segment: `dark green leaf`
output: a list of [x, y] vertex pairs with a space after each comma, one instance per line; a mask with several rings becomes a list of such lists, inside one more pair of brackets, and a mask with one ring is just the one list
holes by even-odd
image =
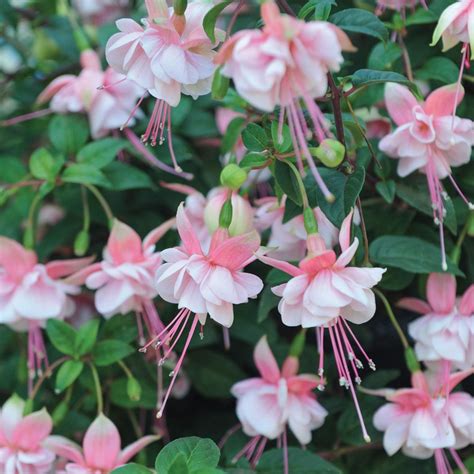
[[89, 135], [89, 129], [87, 121], [85, 118], [79, 115], [56, 115], [51, 121], [49, 125], [49, 138], [56, 149], [65, 154], [70, 155], [77, 153], [85, 144]]
[[217, 20], [220, 14], [226, 7], [232, 3], [232, 0], [226, 0], [226, 1], [219, 3], [209, 10], [204, 17], [203, 22], [203, 29], [213, 44], [216, 40], [215, 34], [216, 24]]
[[227, 128], [223, 137], [221, 145], [221, 149], [223, 153], [227, 153], [231, 152], [234, 148], [237, 142], [240, 137], [241, 132], [245, 123], [245, 117], [235, 117], [229, 124]]
[[397, 43], [387, 42], [381, 42], [376, 45], [372, 50], [369, 56], [368, 62], [368, 66], [370, 69], [381, 70], [393, 70], [393, 64], [402, 56], [402, 51], [400, 47]]
[[459, 70], [458, 66], [451, 60], [445, 57], [434, 57], [425, 62], [420, 70], [417, 71], [416, 76], [417, 78], [427, 80], [436, 80], [446, 84], [453, 84], [458, 80]]
[[115, 469], [110, 473], [112, 474], [151, 474], [151, 470], [147, 468], [138, 464], [132, 463], [133, 464], [128, 464]]
[[291, 167], [284, 161], [276, 160], [274, 168], [274, 176], [275, 180], [278, 184], [282, 190], [288, 197], [290, 199], [300, 206], [303, 202], [301, 194], [298, 183], [298, 179], [295, 174], [295, 170]]
[[46, 331], [49, 339], [56, 349], [65, 354], [73, 356], [75, 355], [75, 347], [76, 331], [69, 325], [62, 321], [57, 320], [53, 319], [48, 319], [46, 327]]
[[383, 71], [368, 69], [361, 69], [352, 74], [352, 83], [354, 87], [359, 88], [375, 84], [382, 83], [392, 82], [402, 84], [408, 87], [416, 90], [416, 85], [408, 80], [406, 77], [401, 74], [395, 72]]
[[88, 322], [84, 324], [78, 329], [76, 338], [75, 343], [75, 352], [78, 356], [82, 356], [90, 352], [95, 344], [99, 327], [99, 320], [95, 319]]
[[66, 360], [61, 366], [58, 371], [56, 375], [56, 379], [55, 388], [56, 393], [60, 393], [73, 384], [80, 375], [84, 367], [84, 363], [82, 361], [74, 360]]
[[283, 124], [281, 136], [279, 136], [278, 129], [279, 129], [279, 125], [277, 121], [273, 121], [271, 127], [272, 138], [275, 149], [280, 153], [285, 153], [291, 148], [292, 144], [292, 140], [290, 130], [288, 124]]
[[376, 188], [380, 195], [384, 198], [387, 203], [391, 204], [393, 201], [395, 196], [396, 186], [395, 182], [393, 180], [389, 180], [387, 181], [381, 181], [376, 184]]
[[253, 151], [261, 152], [267, 149], [268, 145], [268, 139], [266, 135], [265, 131], [262, 127], [258, 125], [253, 123], [249, 123], [242, 133], [242, 137], [244, 144], [248, 150]]
[[62, 175], [62, 180], [65, 182], [81, 184], [91, 184], [106, 187], [110, 187], [110, 181], [106, 177], [102, 171], [93, 166], [89, 164], [84, 164], [73, 164], [67, 167], [64, 171]]
[[329, 21], [346, 31], [364, 34], [375, 37], [383, 41], [388, 40], [388, 32], [382, 21], [375, 15], [369, 11], [355, 8], [349, 8], [336, 13], [330, 17]]
[[116, 161], [106, 166], [103, 171], [107, 179], [111, 184], [113, 189], [116, 191], [120, 191], [132, 189], [147, 188], [154, 188], [155, 186], [153, 182], [150, 178], [147, 173], [131, 165], [121, 162]]
[[128, 146], [128, 142], [122, 139], [114, 138], [106, 138], [88, 144], [80, 150], [77, 156], [77, 161], [81, 163], [88, 164], [100, 169], [104, 167], [116, 159], [117, 153]]
[[250, 169], [255, 168], [259, 168], [264, 166], [268, 163], [269, 159], [268, 157], [262, 154], [255, 152], [251, 152], [245, 155], [239, 164], [240, 168], [246, 168]]
[[98, 343], [95, 346], [92, 353], [93, 359], [97, 366], [107, 366], [117, 362], [125, 358], [136, 351], [129, 345], [121, 341], [117, 340], [106, 340]]

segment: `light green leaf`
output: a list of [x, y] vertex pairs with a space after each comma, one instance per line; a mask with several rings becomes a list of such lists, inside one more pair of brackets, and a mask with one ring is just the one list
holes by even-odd
[[56, 393], [61, 393], [67, 388], [75, 382], [82, 372], [84, 365], [83, 361], [73, 360], [67, 360], [62, 364], [57, 373], [56, 378], [55, 389]]

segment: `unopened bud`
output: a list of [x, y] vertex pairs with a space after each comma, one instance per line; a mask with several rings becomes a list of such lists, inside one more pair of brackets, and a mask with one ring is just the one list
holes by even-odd
[[405, 358], [407, 366], [411, 373], [415, 373], [420, 371], [420, 365], [417, 359], [416, 355], [414, 351], [411, 347], [409, 347], [405, 349]]
[[231, 199], [227, 199], [224, 204], [220, 212], [219, 217], [219, 227], [226, 229], [230, 227], [232, 220], [232, 203]]
[[173, 2], [173, 6], [174, 12], [176, 15], [183, 16], [186, 10], [187, 6], [187, 0], [174, 0]]
[[290, 347], [289, 355], [296, 358], [299, 358], [304, 350], [306, 337], [306, 330], [302, 329], [294, 338]]
[[129, 377], [127, 383], [127, 393], [130, 400], [135, 401], [139, 401], [141, 398], [142, 391], [141, 386], [138, 381], [133, 377]]
[[33, 249], [34, 245], [34, 232], [32, 226], [28, 226], [25, 231], [24, 233], [23, 240], [23, 244], [26, 249]]
[[325, 139], [318, 147], [314, 148], [310, 148], [311, 154], [317, 158], [326, 166], [330, 168], [334, 168], [340, 165], [344, 159], [345, 153], [345, 147], [338, 141], [334, 139]]
[[230, 80], [228, 77], [221, 75], [221, 67], [216, 69], [213, 77], [212, 86], [211, 93], [212, 91], [212, 98], [216, 100], [222, 100], [226, 96], [229, 86]]
[[221, 183], [223, 186], [233, 190], [237, 190], [244, 184], [247, 179], [247, 172], [235, 164], [229, 164], [224, 167], [221, 173], [220, 178]]
[[318, 231], [318, 227], [316, 217], [315, 217], [313, 209], [312, 209], [308, 207], [306, 208], [305, 208], [303, 213], [305, 229], [308, 235], [316, 234]]
[[81, 257], [85, 255], [89, 247], [90, 243], [90, 237], [88, 231], [83, 229], [77, 235], [74, 242], [74, 252], [76, 256]]

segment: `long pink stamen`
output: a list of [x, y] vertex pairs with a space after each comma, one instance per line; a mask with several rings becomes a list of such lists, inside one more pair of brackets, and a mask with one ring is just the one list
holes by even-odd
[[98, 90], [105, 90], [109, 88], [113, 87], [127, 80], [127, 77], [125, 77], [113, 83], [105, 85], [98, 86], [97, 89]]
[[50, 108], [41, 110], [22, 115], [6, 120], [0, 121], [0, 126], [4, 126], [6, 127], [18, 124], [27, 121], [45, 116], [46, 116], [54, 112]]
[[450, 173], [448, 176], [453, 186], [456, 190], [459, 195], [462, 199], [468, 206], [470, 210], [474, 210], [474, 204], [470, 202], [461, 190], [454, 178]]
[[172, 373], [173, 374], [172, 379], [168, 388], [161, 407], [157, 414], [157, 418], [161, 418], [163, 416], [163, 412], [169, 397], [178, 374], [180, 370], [184, 360], [187, 351], [199, 320], [197, 315], [195, 315], [187, 338], [182, 352], [180, 357]]
[[369, 366], [372, 370], [376, 370], [375, 364], [365, 351], [355, 335], [347, 321], [343, 318], [340, 318], [346, 327], [346, 328], [356, 344], [359, 350], [362, 354], [366, 360]]
[[258, 447], [251, 461], [251, 465], [254, 469], [255, 468], [259, 461], [262, 455], [265, 448], [267, 442], [267, 438], [263, 436]]
[[134, 118], [136, 113], [147, 94], [146, 92], [145, 92], [138, 101], [136, 105], [135, 105], [126, 121], [120, 128], [121, 132], [122, 131], [127, 128], [128, 125], [130, 121]]
[[294, 150], [297, 162], [297, 165], [300, 173], [304, 178], [305, 174], [304, 165], [298, 140], [295, 129], [295, 125], [291, 113], [288, 113], [288, 123], [290, 131], [290, 135], [292, 140]]
[[320, 382], [318, 386], [318, 390], [323, 391], [325, 387], [324, 376], [324, 327], [316, 328], [316, 332], [318, 343], [319, 358], [318, 375], [320, 378]]
[[460, 90], [465, 66], [465, 62], [467, 53], [467, 46], [465, 43], [462, 49], [461, 67], [460, 65], [460, 68], [458, 78], [456, 85], [455, 100], [454, 100], [452, 116], [451, 126], [451, 130], [453, 130], [456, 116], [457, 105], [459, 97]]
[[455, 449], [451, 448], [449, 449], [450, 453], [457, 466], [458, 467], [462, 474], [469, 474], [468, 471], [467, 467], [464, 464]]
[[168, 332], [168, 337], [172, 330], [173, 326], [178, 325], [177, 321], [182, 319], [185, 312], [190, 311], [185, 308], [182, 308], [178, 313], [166, 327], [166, 328], [154, 337], [144, 346], [140, 348], [140, 352], [145, 352], [148, 348], [156, 343], [161, 344], [160, 337], [166, 332]]
[[261, 437], [261, 436], [258, 435], [253, 438], [235, 455], [232, 460], [232, 463], [236, 463], [242, 456], [247, 455], [250, 451], [250, 455], [252, 454]]
[[172, 107], [168, 106], [168, 141], [169, 149], [174, 167], [177, 172], [181, 173], [182, 171], [181, 167], [178, 165], [174, 151], [172, 140], [171, 113], [171, 108]]
[[442, 449], [436, 449], [434, 453], [436, 468], [437, 474], [449, 474], [449, 464], [447, 464], [447, 461], [445, 457]]
[[283, 458], [284, 470], [284, 474], [289, 474], [289, 467], [288, 452], [288, 448], [287, 437], [286, 426], [285, 428], [282, 435], [283, 447]]
[[171, 353], [179, 340], [188, 322], [190, 315], [190, 313], [188, 313], [185, 318], [185, 322], [183, 323], [179, 332], [171, 346], [168, 348], [162, 359], [160, 363], [168, 358]]

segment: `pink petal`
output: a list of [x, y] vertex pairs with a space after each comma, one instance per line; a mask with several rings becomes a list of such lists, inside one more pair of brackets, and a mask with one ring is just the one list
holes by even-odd
[[385, 101], [386, 107], [393, 121], [399, 126], [413, 121], [412, 110], [418, 103], [414, 95], [410, 92], [408, 88], [395, 83], [388, 83], [385, 88]]
[[302, 394], [310, 392], [316, 388], [320, 382], [319, 378], [315, 375], [306, 375], [302, 374], [288, 378], [287, 382], [289, 391], [296, 393]]
[[12, 435], [12, 443], [24, 450], [28, 451], [37, 449], [42, 441], [46, 439], [51, 432], [53, 427], [52, 420], [46, 409], [42, 410], [31, 414], [22, 419], [16, 426]]
[[68, 85], [77, 80], [77, 77], [73, 75], [62, 75], [53, 80], [40, 94], [37, 99], [37, 104], [43, 104], [47, 102], [55, 95], [64, 87]]
[[120, 454], [118, 460], [118, 465], [125, 464], [139, 452], [147, 446], [152, 443], [160, 439], [160, 436], [154, 435], [150, 435], [140, 438], [140, 439], [124, 448]]
[[299, 369], [299, 361], [298, 357], [288, 356], [285, 360], [283, 364], [281, 372], [281, 376], [284, 378], [288, 378], [293, 376], [296, 375]]
[[186, 250], [189, 255], [195, 254], [202, 255], [202, 252], [199, 240], [187, 215], [184, 207], [184, 203], [181, 203], [178, 208], [176, 219], [177, 229], [184, 246]]
[[143, 260], [142, 243], [140, 237], [132, 228], [116, 219], [114, 222], [107, 244], [107, 251], [114, 263], [119, 264], [127, 262], [138, 262]]
[[351, 240], [351, 230], [352, 224], [353, 210], [352, 208], [350, 212], [346, 217], [342, 223], [339, 235], [339, 241], [342, 252], [349, 248]]
[[43, 444], [44, 447], [50, 450], [55, 453], [58, 457], [62, 457], [75, 463], [79, 464], [83, 464], [85, 463], [80, 446], [73, 442], [68, 439], [61, 436], [51, 435], [53, 436], [49, 436]]
[[299, 268], [287, 262], [279, 260], [269, 257], [262, 255], [257, 256], [257, 258], [264, 263], [268, 265], [278, 269], [294, 277], [304, 274], [304, 272]]
[[90, 264], [91, 264], [95, 257], [86, 257], [86, 258], [55, 261], [50, 262], [45, 265], [49, 278], [55, 279], [62, 278], [77, 272], [83, 269]]
[[306, 258], [300, 262], [299, 266], [305, 273], [314, 275], [324, 269], [332, 267], [336, 261], [336, 253], [332, 250], [327, 250], [311, 258]]
[[270, 348], [267, 339], [265, 335], [259, 341], [254, 350], [254, 358], [255, 364], [263, 378], [267, 381], [271, 383], [276, 383], [280, 378], [280, 371], [278, 365]]
[[85, 435], [83, 444], [84, 450], [84, 455], [88, 466], [92, 466], [97, 469], [110, 470], [117, 466], [118, 458], [120, 451], [121, 440], [119, 432], [113, 422], [101, 413], [90, 426]]
[[[439, 40], [443, 34], [448, 28], [457, 18], [461, 14], [465, 8], [463, 2], [455, 2], [444, 10], [439, 18], [438, 23], [434, 31], [431, 46], [435, 45]], [[442, 49], [446, 50], [447, 48]]]
[[80, 60], [82, 68], [97, 71], [102, 71], [100, 59], [96, 52], [92, 50], [86, 50], [81, 53]]
[[426, 100], [425, 106], [424, 108], [427, 114], [431, 114], [438, 117], [452, 115], [455, 105], [456, 91], [459, 86], [459, 88], [456, 106], [463, 100], [464, 94], [464, 89], [462, 85], [454, 84], [450, 84], [437, 89], [430, 94]]
[[17, 242], [11, 239], [1, 236], [0, 237], [0, 267], [2, 267], [6, 270], [7, 274], [17, 280], [21, 280], [24, 275], [32, 269], [37, 262], [37, 258], [34, 252], [27, 250]]
[[429, 304], [422, 300], [417, 298], [407, 297], [400, 299], [397, 303], [397, 307], [411, 311], [420, 314], [426, 314], [431, 313], [432, 309]]
[[472, 284], [466, 291], [462, 297], [459, 306], [459, 310], [461, 314], [466, 315], [471, 315], [474, 311], [474, 284]]
[[192, 187], [191, 186], [179, 183], [167, 183], [163, 181], [159, 183], [161, 184], [160, 185], [165, 188], [189, 196], [195, 194], [200, 194], [197, 190]]
[[473, 374], [474, 374], [474, 368], [472, 368], [462, 371], [456, 372], [450, 375], [448, 381], [442, 385], [440, 391], [443, 395], [451, 393], [454, 388], [464, 380]]
[[435, 312], [441, 314], [447, 314], [451, 312], [455, 305], [456, 295], [456, 280], [453, 275], [445, 273], [433, 273], [429, 275], [427, 283], [427, 300]]
[[153, 246], [162, 238], [164, 234], [174, 226], [176, 222], [175, 218], [172, 218], [162, 224], [148, 233], [143, 241], [143, 247], [145, 251], [149, 247]]
[[5, 441], [10, 439], [16, 427], [22, 419], [25, 403], [21, 398], [16, 395], [12, 395], [5, 403], [0, 411], [0, 445], [8, 443]]
[[63, 280], [65, 283], [73, 285], [83, 285], [89, 276], [94, 273], [101, 270], [102, 267], [100, 262], [97, 262], [77, 272]]

